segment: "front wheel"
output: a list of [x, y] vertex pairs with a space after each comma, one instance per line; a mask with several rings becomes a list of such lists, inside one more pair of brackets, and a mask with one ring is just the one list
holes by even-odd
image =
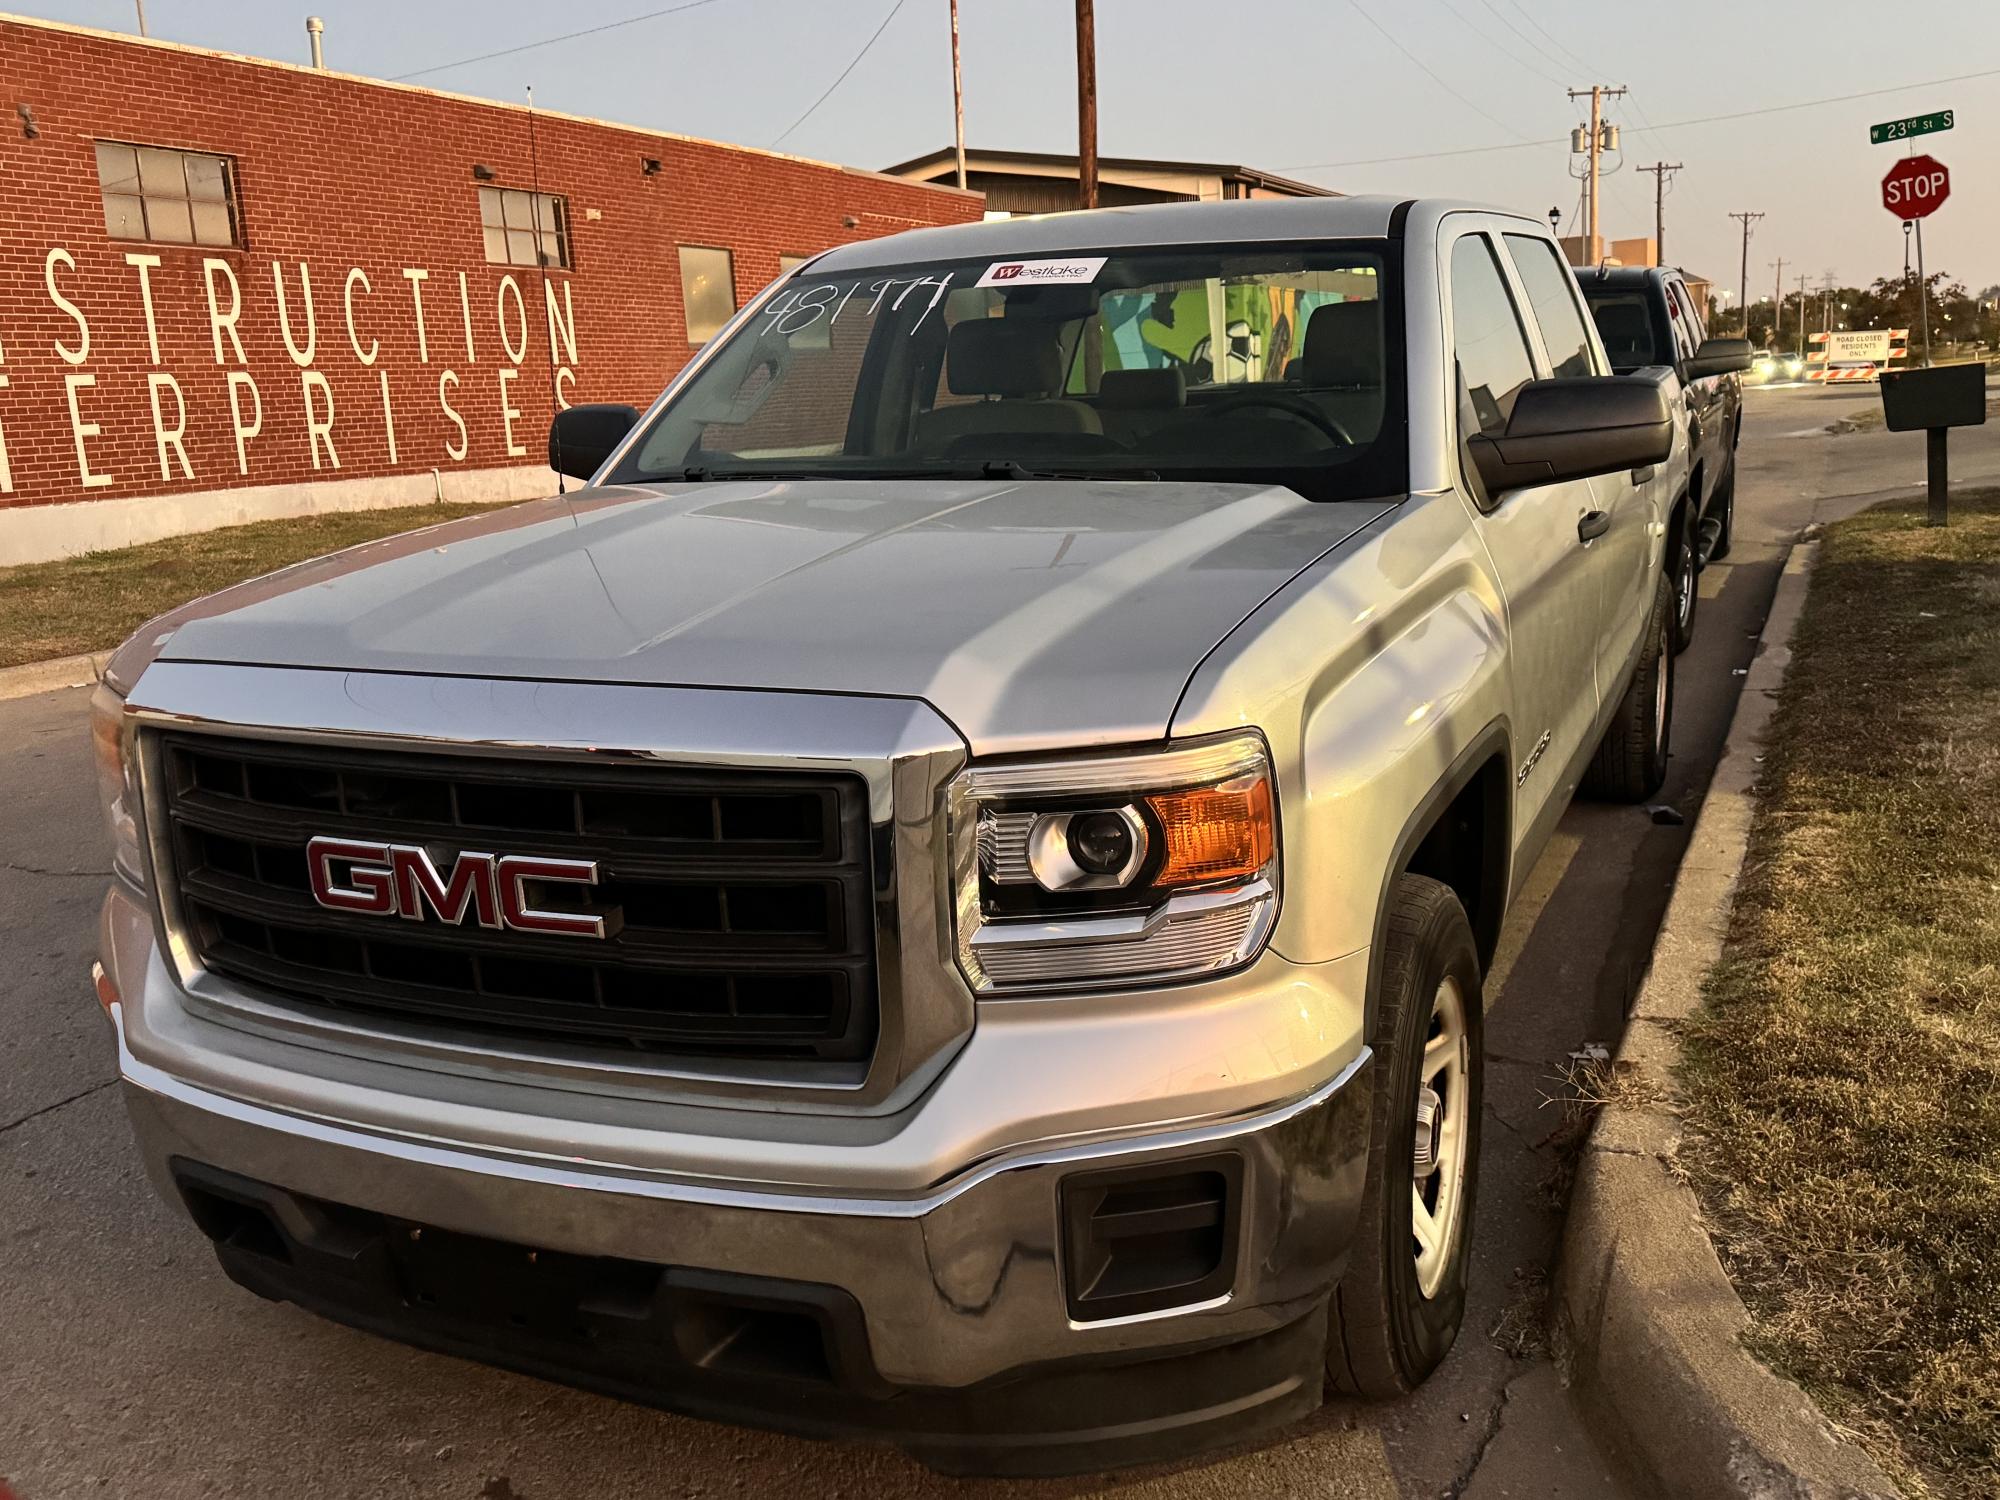
[[1736, 479], [1733, 458], [1722, 479], [1719, 496], [1711, 501], [1711, 510], [1715, 512], [1719, 525], [1719, 530], [1709, 554], [1709, 561], [1719, 561], [1728, 557], [1732, 543]]
[[1328, 1381], [1338, 1391], [1372, 1397], [1400, 1396], [1414, 1390], [1442, 1361], [1456, 1338], [1464, 1310], [1478, 1166], [1483, 1076], [1483, 1006], [1479, 963], [1467, 917], [1452, 889], [1434, 880], [1405, 874], [1393, 888], [1373, 1045], [1376, 1053], [1366, 1191], [1347, 1269], [1334, 1294], [1329, 1318]]
[[1686, 650], [1692, 642], [1699, 596], [1698, 581], [1700, 558], [1695, 503], [1691, 500], [1677, 513], [1681, 519], [1674, 529], [1676, 537], [1669, 549], [1669, 576], [1674, 592], [1673, 649], [1677, 654]]
[[1658, 791], [1665, 780], [1671, 739], [1675, 661], [1673, 645], [1673, 589], [1664, 575], [1657, 584], [1639, 662], [1583, 778], [1582, 789], [1588, 795], [1609, 801], [1638, 802]]

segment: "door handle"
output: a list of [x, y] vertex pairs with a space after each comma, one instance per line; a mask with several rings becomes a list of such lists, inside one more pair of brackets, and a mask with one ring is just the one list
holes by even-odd
[[1632, 469], [1629, 480], [1635, 485], [1642, 485], [1651, 481], [1656, 473], [1655, 466], [1649, 465]]
[[1604, 535], [1611, 527], [1611, 517], [1608, 512], [1600, 510], [1587, 511], [1579, 520], [1577, 530], [1579, 540], [1586, 543]]

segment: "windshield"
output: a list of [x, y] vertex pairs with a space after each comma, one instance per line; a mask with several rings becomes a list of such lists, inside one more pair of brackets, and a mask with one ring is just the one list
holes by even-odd
[[1656, 354], [1653, 319], [1649, 297], [1644, 290], [1594, 290], [1586, 285], [1585, 296], [1614, 372], [1624, 372], [1666, 362]]
[[1316, 499], [1391, 493], [1406, 487], [1399, 319], [1390, 307], [1382, 246], [1178, 248], [1006, 261], [951, 261], [790, 280], [747, 319], [648, 425], [613, 475], [613, 481], [812, 476], [898, 479], [946, 476], [1204, 478], [1285, 483]]

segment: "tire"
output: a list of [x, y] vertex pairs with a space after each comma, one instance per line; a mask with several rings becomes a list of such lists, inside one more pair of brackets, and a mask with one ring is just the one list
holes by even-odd
[[1721, 528], [1709, 555], [1709, 561], [1720, 561], [1727, 557], [1730, 551], [1733, 529], [1735, 476], [1733, 452], [1731, 462], [1718, 487], [1719, 493], [1711, 502], [1711, 509], [1716, 512]]
[[1672, 591], [1664, 575], [1657, 585], [1640, 659], [1583, 779], [1581, 790], [1588, 795], [1606, 801], [1637, 802], [1655, 793], [1665, 780], [1671, 740], [1675, 655], [1672, 649]]
[[[1466, 914], [1451, 889], [1435, 880], [1405, 874], [1392, 889], [1373, 1047], [1376, 1051], [1366, 1190], [1346, 1271], [1331, 1300], [1326, 1368], [1330, 1388], [1376, 1399], [1408, 1394], [1423, 1382], [1451, 1350], [1463, 1318], [1478, 1174], [1484, 1062], [1480, 966]], [[1433, 1084], [1432, 1102], [1443, 1102], [1431, 1139], [1440, 1166], [1419, 1180], [1415, 1156], [1420, 1089]], [[1420, 1187], [1441, 1234], [1427, 1254], [1414, 1236], [1414, 1193]], [[1441, 1014], [1450, 1016], [1456, 1044], [1425, 1052]]]
[[1673, 649], [1676, 654], [1683, 653], [1692, 642], [1699, 599], [1698, 575], [1700, 570], [1698, 525], [1696, 505], [1692, 499], [1681, 508], [1677, 539], [1670, 553], [1668, 575], [1673, 593]]

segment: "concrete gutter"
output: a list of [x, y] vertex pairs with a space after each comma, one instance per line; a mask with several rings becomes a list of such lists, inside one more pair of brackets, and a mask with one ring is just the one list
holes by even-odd
[[111, 653], [105, 652], [49, 660], [0, 669], [0, 700], [25, 697], [66, 688], [92, 684], [98, 680]]
[[1758, 753], [1790, 662], [1790, 645], [1819, 547], [1816, 542], [1794, 549], [1787, 562], [1654, 948], [1650, 966], [1614, 1065], [1613, 1100], [1602, 1109], [1583, 1151], [1565, 1228], [1555, 1291], [1556, 1351], [1587, 1410], [1606, 1423], [1653, 1493], [1678, 1500], [1873, 1500], [1899, 1493], [1868, 1455], [1841, 1437], [1800, 1388], [1758, 1363], [1741, 1344], [1750, 1320], [1704, 1227], [1700, 1205], [1675, 1164], [1684, 1126], [1675, 1106], [1680, 1024], [1699, 1008], [1706, 973], [1720, 957], [1753, 817]]

